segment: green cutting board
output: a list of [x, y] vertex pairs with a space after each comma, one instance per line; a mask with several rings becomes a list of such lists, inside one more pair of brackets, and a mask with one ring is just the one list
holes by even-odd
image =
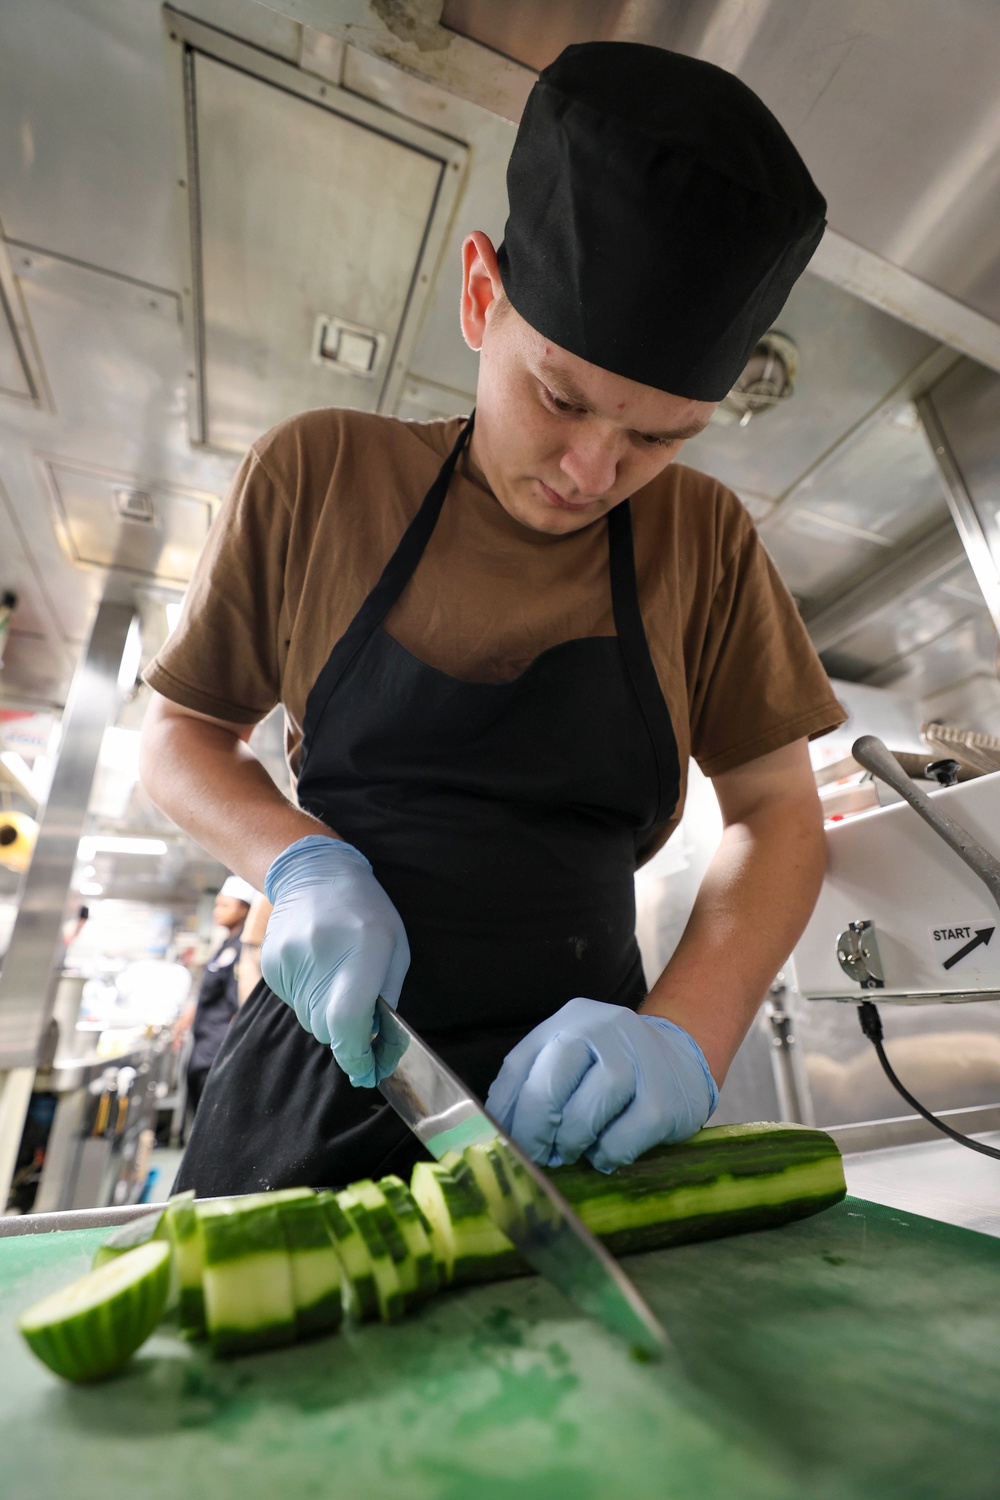
[[122, 1492], [146, 1500], [264, 1500], [710, 1500], [997, 1500], [1000, 1495], [1000, 1241], [850, 1198], [821, 1216], [777, 1230], [629, 1258], [626, 1268], [672, 1334], [674, 1351], [663, 1364], [642, 1364], [535, 1278], [442, 1295], [417, 1315], [393, 1327], [369, 1326], [295, 1349], [223, 1363], [165, 1329], [149, 1342], [120, 1377], [99, 1386], [74, 1389], [36, 1363], [12, 1327], [19, 1310], [84, 1271], [102, 1233], [84, 1232], [0, 1239], [0, 1497], [4, 1500], [104, 1500]]

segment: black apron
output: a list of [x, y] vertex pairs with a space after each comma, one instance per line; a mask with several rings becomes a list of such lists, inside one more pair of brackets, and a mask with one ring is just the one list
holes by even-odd
[[[381, 625], [415, 572], [440, 513], [459, 454], [473, 427], [470, 419], [379, 579], [334, 649], [308, 697], [298, 789], [299, 804], [364, 852], [403, 920], [413, 955], [398, 1008], [480, 1098], [485, 1096], [508, 1050], [538, 1023], [577, 995], [637, 1008], [647, 990], [635, 934], [634, 876], [637, 849], [674, 811], [679, 791], [678, 753], [670, 718], [649, 652], [639, 606], [628, 501], [606, 517], [615, 636], [574, 639], [544, 651], [513, 682], [487, 683], [458, 680], [412, 656]], [[298, 1185], [331, 1186], [392, 1171], [405, 1175], [424, 1150], [376, 1091], [353, 1087], [325, 1048], [300, 1026], [292, 1010], [262, 982], [240, 1010], [210, 1075], [177, 1182], [205, 1196]]]

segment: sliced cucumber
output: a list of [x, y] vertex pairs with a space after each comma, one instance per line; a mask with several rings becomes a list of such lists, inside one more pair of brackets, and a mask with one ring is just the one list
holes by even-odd
[[452, 1168], [441, 1162], [418, 1162], [413, 1171], [411, 1189], [413, 1196], [430, 1225], [436, 1255], [445, 1265], [445, 1282], [485, 1280], [508, 1275], [521, 1268], [520, 1258], [510, 1241], [491, 1219], [485, 1196], [468, 1168]]
[[370, 1319], [378, 1316], [379, 1308], [375, 1277], [371, 1259], [361, 1233], [337, 1201], [336, 1195], [329, 1190], [317, 1195], [317, 1204], [324, 1217], [333, 1245], [341, 1263], [344, 1275], [343, 1286], [344, 1312], [356, 1320]]
[[273, 1195], [289, 1253], [297, 1333], [300, 1338], [336, 1330], [342, 1321], [344, 1271], [314, 1191], [310, 1189], [280, 1191]]
[[118, 1228], [95, 1250], [92, 1263], [94, 1269], [135, 1248], [152, 1240], [167, 1238], [164, 1222], [165, 1206], [160, 1209], [134, 1219]]
[[442, 1282], [426, 1221], [406, 1185], [398, 1176], [389, 1175], [380, 1179], [378, 1184], [395, 1217], [405, 1241], [415, 1280], [417, 1297], [421, 1300], [437, 1291]]
[[178, 1287], [178, 1321], [183, 1332], [192, 1337], [204, 1336], [205, 1330], [205, 1314], [202, 1284], [203, 1258], [202, 1238], [196, 1210], [194, 1189], [169, 1198], [165, 1211], [164, 1225], [173, 1249]]
[[116, 1373], [151, 1333], [164, 1312], [170, 1284], [170, 1246], [163, 1241], [150, 1241], [106, 1262], [71, 1285], [44, 1298], [21, 1316], [17, 1327], [36, 1356], [58, 1375], [73, 1381], [93, 1381]]
[[397, 1267], [374, 1216], [355, 1194], [351, 1187], [337, 1193], [337, 1202], [363, 1240], [369, 1259], [374, 1279], [379, 1315], [384, 1323], [397, 1321], [404, 1315], [405, 1299]]
[[204, 1248], [203, 1284], [206, 1324], [214, 1353], [229, 1355], [276, 1347], [293, 1341], [296, 1334], [296, 1314], [290, 1259], [277, 1207], [266, 1193], [241, 1199], [206, 1200], [196, 1206]]
[[[427, 1283], [427, 1267], [419, 1268], [411, 1252], [408, 1238], [381, 1186], [367, 1178], [350, 1184], [348, 1190], [371, 1214], [385, 1242], [397, 1271], [407, 1311], [424, 1297]], [[433, 1270], [433, 1253], [430, 1258]]]

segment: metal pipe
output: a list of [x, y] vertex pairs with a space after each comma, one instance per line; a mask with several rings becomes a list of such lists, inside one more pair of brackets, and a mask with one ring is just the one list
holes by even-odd
[[930, 801], [903, 770], [882, 741], [875, 736], [867, 735], [859, 738], [852, 747], [852, 754], [859, 764], [884, 781], [904, 798], [987, 887], [995, 903], [1000, 907], [1000, 862], [963, 827]]
[[[0, 1098], [8, 1098], [10, 1087], [4, 1080], [4, 1070], [34, 1070], [54, 999], [54, 971], [60, 956], [64, 915], [80, 838], [83, 829], [104, 733], [117, 709], [121, 693], [118, 678], [135, 612], [132, 605], [105, 600], [99, 608], [86, 650], [74, 674], [62, 721], [60, 744], [50, 792], [39, 822], [39, 830], [32, 860], [22, 882], [17, 915], [0, 978]], [[0, 1214], [6, 1202], [13, 1164], [23, 1127], [24, 1109], [6, 1108], [3, 1117], [5, 1141], [0, 1143]]]

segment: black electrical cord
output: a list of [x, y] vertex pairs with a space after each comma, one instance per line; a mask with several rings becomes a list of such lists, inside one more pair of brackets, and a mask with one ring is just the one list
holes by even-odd
[[859, 1018], [862, 1030], [873, 1044], [882, 1067], [891, 1084], [910, 1105], [933, 1126], [960, 1144], [993, 1158], [1000, 1159], [1000, 1150], [977, 1141], [956, 1131], [931, 1113], [913, 1097], [897, 1077], [887, 1058], [882, 1044], [883, 1032], [880, 1015], [875, 1004], [865, 1000], [859, 1007]]

